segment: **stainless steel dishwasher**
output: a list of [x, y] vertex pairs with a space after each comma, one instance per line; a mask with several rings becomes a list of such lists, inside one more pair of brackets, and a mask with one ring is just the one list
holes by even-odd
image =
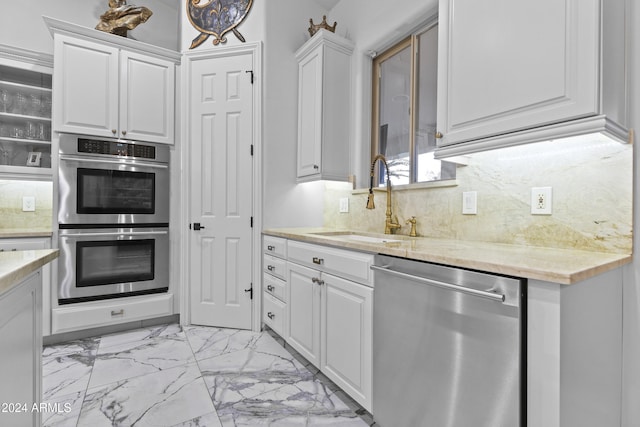
[[526, 281], [517, 279], [387, 256], [377, 255], [374, 269], [373, 372], [373, 417], [380, 427], [524, 427], [526, 423]]

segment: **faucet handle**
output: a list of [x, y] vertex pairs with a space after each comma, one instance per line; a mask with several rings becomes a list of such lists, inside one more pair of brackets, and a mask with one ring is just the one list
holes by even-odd
[[415, 216], [412, 216], [410, 219], [406, 220], [406, 224], [411, 224], [410, 237], [417, 237], [416, 229], [416, 225], [417, 221]]

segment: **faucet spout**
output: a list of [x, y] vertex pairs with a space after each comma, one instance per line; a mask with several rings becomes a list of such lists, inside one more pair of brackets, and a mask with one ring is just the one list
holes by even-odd
[[401, 228], [401, 227], [396, 218], [394, 222], [392, 211], [391, 194], [391, 185], [388, 165], [386, 159], [383, 154], [378, 154], [373, 159], [370, 170], [370, 184], [369, 193], [366, 206], [367, 209], [375, 209], [373, 188], [375, 175], [374, 177], [375, 163], [380, 160], [385, 166], [387, 178], [386, 190], [387, 194], [386, 208], [385, 217], [386, 217], [385, 224], [385, 234], [392, 234], [393, 230]]

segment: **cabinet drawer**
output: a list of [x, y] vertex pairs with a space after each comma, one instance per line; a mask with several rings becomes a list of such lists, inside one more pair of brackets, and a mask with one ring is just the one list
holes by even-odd
[[277, 277], [284, 279], [285, 277], [286, 262], [285, 260], [268, 255], [265, 254], [264, 257], [264, 266], [263, 264], [264, 271]]
[[59, 307], [52, 310], [52, 333], [58, 333], [91, 328], [165, 316], [173, 314], [173, 294], [127, 298], [118, 300], [100, 301], [79, 304], [74, 306]]
[[286, 303], [286, 282], [273, 276], [269, 274], [263, 274], [263, 288], [265, 293], [269, 294], [282, 301]]
[[263, 296], [263, 322], [281, 336], [285, 336], [285, 304], [268, 294], [264, 293]]
[[282, 258], [286, 258], [287, 253], [286, 252], [287, 247], [286, 243], [286, 239], [282, 238], [275, 237], [269, 236], [263, 236], [263, 253], [268, 254]]
[[372, 285], [372, 274], [370, 267], [373, 263], [374, 255], [311, 244], [294, 241], [288, 241], [288, 260], [304, 265], [367, 285]]

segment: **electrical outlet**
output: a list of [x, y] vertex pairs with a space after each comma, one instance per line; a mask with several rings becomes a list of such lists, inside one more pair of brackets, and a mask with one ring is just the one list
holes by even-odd
[[339, 213], [348, 213], [349, 211], [349, 198], [340, 198], [339, 203]]
[[552, 187], [535, 187], [531, 189], [531, 215], [552, 215]]
[[23, 201], [22, 208], [23, 212], [33, 212], [36, 210], [35, 207], [35, 197], [33, 196], [23, 196], [23, 198], [22, 203]]
[[467, 192], [463, 192], [463, 202], [462, 213], [465, 214], [473, 215], [477, 214], [477, 191], [471, 191]]

